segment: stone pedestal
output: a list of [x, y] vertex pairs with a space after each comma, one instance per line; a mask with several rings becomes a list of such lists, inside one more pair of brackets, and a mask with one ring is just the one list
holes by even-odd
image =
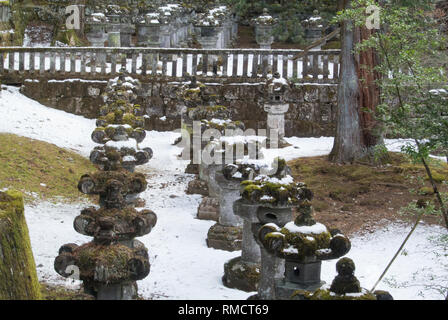
[[284, 139], [285, 135], [285, 114], [289, 109], [289, 104], [265, 104], [264, 109], [267, 113], [267, 130], [268, 140], [270, 136], [271, 138], [272, 131], [276, 130], [275, 131], [274, 136], [278, 133], [278, 140], [280, 145], [285, 143]]
[[230, 181], [225, 178], [221, 172], [216, 172], [214, 179], [217, 183], [220, 191], [218, 196], [219, 202], [219, 218], [218, 223], [211, 227], [208, 232], [207, 243], [208, 247], [229, 251], [241, 250], [242, 234], [242, 219], [235, 215], [233, 209], [233, 204], [240, 196], [239, 192], [240, 190], [240, 185], [239, 181]]
[[[104, 44], [107, 39], [107, 34], [105, 31], [105, 25], [103, 24], [89, 24], [90, 30], [86, 35], [86, 37], [93, 47], [104, 47]], [[96, 63], [101, 65], [106, 63], [106, 55], [97, 52], [96, 57]]]
[[[265, 205], [254, 204], [250, 203], [246, 200], [240, 199], [235, 202], [234, 207], [235, 213], [250, 224], [251, 235], [253, 239], [258, 239], [258, 233], [260, 228], [267, 223], [272, 223], [280, 227], [284, 225], [292, 219], [292, 207], [269, 207]], [[271, 254], [263, 247], [261, 247], [261, 243], [257, 240], [260, 252], [260, 260], [261, 264], [260, 273], [260, 279], [258, 285], [258, 299], [271, 300], [275, 298], [275, 279], [283, 276], [285, 268], [283, 259], [278, 258]], [[254, 248], [249, 248], [246, 246], [254, 246], [253, 242], [243, 243], [243, 252], [242, 259], [256, 259]], [[225, 284], [231, 279], [237, 278], [235, 274], [224, 274]], [[243, 233], [248, 231], [246, 223]], [[244, 240], [248, 239], [249, 234], [245, 234]], [[231, 268], [227, 268], [228, 272], [232, 272]], [[239, 284], [236, 282], [228, 286]], [[253, 263], [257, 261], [248, 261]], [[247, 279], [246, 284], [250, 281]], [[241, 279], [240, 282], [245, 280]]]
[[260, 267], [261, 257], [260, 248], [255, 240], [253, 229], [257, 230], [258, 220], [256, 213], [258, 206], [256, 206], [241, 199], [234, 202], [233, 209], [236, 215], [243, 219], [242, 250], [242, 255], [227, 262], [224, 266], [223, 284], [227, 287], [242, 290], [248, 292], [257, 291], [260, 278]]
[[278, 207], [260, 206], [257, 210], [257, 216], [260, 223], [257, 229], [253, 231], [258, 244], [261, 249], [261, 275], [258, 290], [258, 298], [262, 300], [271, 300], [275, 299], [275, 280], [283, 277], [285, 272], [285, 261], [282, 259], [267, 251], [258, 239], [259, 230], [261, 226], [270, 223], [274, 224], [279, 227], [283, 227], [288, 222], [292, 219], [292, 207]]
[[[203, 49], [209, 49], [211, 50], [219, 48], [223, 44], [219, 42], [220, 38], [220, 33], [221, 27], [209, 26], [200, 26], [200, 32], [197, 39], [201, 45]], [[216, 55], [209, 55], [208, 57], [207, 66], [208, 64], [207, 72], [213, 71], [213, 67], [216, 65], [218, 58]], [[202, 63], [206, 63], [203, 60]]]
[[194, 179], [188, 183], [188, 186], [186, 192], [188, 194], [199, 194], [205, 197], [206, 197], [209, 195], [208, 186], [206, 182], [202, 180], [198, 179]]
[[257, 44], [260, 46], [260, 49], [266, 49], [270, 50], [271, 46], [274, 41], [273, 31], [273, 27], [272, 25], [268, 25], [256, 24], [255, 29], [255, 36]]
[[219, 219], [219, 201], [217, 198], [211, 197], [204, 197], [198, 208], [197, 218], [201, 220], [209, 220], [218, 221]]
[[217, 171], [222, 170], [223, 165], [208, 165], [202, 162], [202, 163], [198, 165], [199, 171], [199, 179], [205, 182], [208, 186], [208, 197], [204, 198], [199, 206], [198, 211], [198, 218], [205, 220], [212, 220], [217, 221], [219, 220], [220, 204], [219, 197], [221, 193], [221, 189], [216, 181], [215, 176]]
[[137, 285], [134, 281], [129, 283], [121, 284], [112, 284], [106, 285], [102, 284], [98, 285], [97, 289], [97, 293], [96, 300], [133, 300], [137, 298]]
[[120, 35], [121, 47], [131, 47], [132, 43], [131, 44], [132, 35], [135, 31], [135, 29], [134, 25], [130, 24], [122, 24], [120, 28]]

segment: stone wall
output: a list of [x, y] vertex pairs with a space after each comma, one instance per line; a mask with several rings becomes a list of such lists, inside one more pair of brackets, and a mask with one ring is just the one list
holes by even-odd
[[[334, 135], [337, 101], [337, 85], [307, 84], [296, 84], [287, 100], [291, 104], [286, 117], [286, 136], [299, 136], [303, 137], [324, 136]], [[101, 95], [106, 87], [107, 81], [91, 81], [76, 79], [67, 80], [51, 80], [47, 81], [31, 80], [26, 80], [21, 91], [30, 98], [34, 99], [47, 106], [84, 116], [92, 119], [98, 117], [99, 110], [103, 103]], [[167, 82], [160, 80], [142, 82], [142, 90], [138, 103], [146, 110], [146, 130], [166, 131], [180, 128], [181, 115], [185, 107], [178, 97], [181, 83], [177, 82]], [[232, 119], [243, 121], [247, 128], [265, 129], [267, 115], [263, 108], [261, 97], [264, 83], [206, 83], [211, 94], [216, 95], [218, 104], [228, 107], [232, 114]]]

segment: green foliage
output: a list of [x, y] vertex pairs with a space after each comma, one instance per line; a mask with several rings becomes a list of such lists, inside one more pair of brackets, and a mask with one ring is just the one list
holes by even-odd
[[314, 10], [318, 10], [324, 21], [329, 21], [336, 13], [337, 2], [333, 0], [323, 0], [319, 1], [305, 0], [279, 0], [265, 0], [261, 1], [241, 0], [227, 0], [226, 2], [233, 7], [235, 12], [244, 20], [250, 21], [253, 18], [257, 17], [262, 14], [264, 8], [268, 9], [270, 14], [279, 19], [274, 31], [274, 35], [278, 41], [290, 42], [298, 44], [304, 44], [304, 30], [301, 24], [303, 20], [312, 15]]
[[[381, 29], [355, 48], [359, 51], [373, 47], [378, 52], [380, 63], [374, 68], [381, 76], [378, 84], [381, 89], [381, 99], [383, 103], [378, 106], [379, 119], [384, 122], [390, 134], [414, 139], [416, 143], [408, 143], [402, 150], [416, 159], [427, 158], [430, 153], [436, 149], [448, 154], [448, 105], [447, 66], [448, 56], [446, 48], [447, 37], [440, 33], [438, 24], [432, 13], [434, 9], [431, 0], [406, 1], [402, 0], [383, 4], [380, 13]], [[372, 0], [355, 0], [351, 9], [339, 14], [338, 21], [345, 19], [353, 19], [357, 26], [364, 26], [366, 21], [366, 7], [377, 3]]]
[[[428, 0], [418, 0], [412, 1], [399, 0], [392, 2], [381, 2], [380, 19], [381, 28], [368, 39], [357, 45], [356, 51], [361, 51], [372, 48], [377, 52], [380, 62], [374, 68], [379, 75], [378, 85], [381, 92], [381, 103], [377, 108], [377, 115], [391, 135], [409, 138], [413, 139], [401, 149], [415, 160], [421, 161], [427, 168], [428, 178], [432, 177], [431, 170], [426, 165], [429, 154], [435, 151], [448, 155], [448, 85], [447, 81], [448, 65], [447, 37], [441, 32], [435, 11], [434, 1]], [[366, 7], [372, 5], [380, 5], [374, 0], [353, 0], [351, 8], [340, 13], [336, 21], [352, 20], [359, 27], [364, 27], [367, 20]], [[447, 227], [448, 229], [448, 214], [444, 202], [433, 185]], [[443, 181], [436, 175], [432, 182]]]

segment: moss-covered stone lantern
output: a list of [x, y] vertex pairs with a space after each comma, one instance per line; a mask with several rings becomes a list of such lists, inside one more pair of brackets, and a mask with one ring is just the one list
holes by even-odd
[[54, 263], [55, 270], [64, 277], [69, 277], [74, 269], [78, 269], [80, 278], [84, 283], [84, 290], [100, 300], [128, 300], [137, 298], [137, 288], [136, 281], [144, 278], [149, 274], [150, 268], [147, 250], [143, 244], [134, 238], [148, 234], [156, 224], [157, 218], [153, 211], [146, 209], [138, 211], [134, 207], [137, 202], [137, 195], [146, 189], [147, 183], [144, 174], [134, 172], [135, 166], [148, 162], [152, 155], [151, 148], [138, 149], [138, 143], [144, 140], [143, 120], [140, 116], [141, 110], [134, 102], [140, 85], [138, 81], [122, 74], [109, 82], [105, 94], [105, 105], [101, 109], [102, 116], [97, 120], [97, 127], [92, 134], [92, 140], [102, 146], [95, 147], [90, 156], [91, 161], [99, 166], [100, 171], [82, 176], [77, 187], [82, 193], [99, 195], [99, 208], [91, 207], [84, 209], [74, 222], [74, 228], [78, 233], [93, 237], [93, 241], [83, 245], [66, 244], [61, 247]]
[[298, 208], [298, 216], [294, 221], [286, 224], [281, 228], [277, 225], [270, 223], [261, 227], [258, 233], [258, 238], [263, 247], [271, 254], [281, 259], [285, 259], [285, 272], [283, 278], [275, 280], [274, 289], [274, 298], [279, 300], [286, 299], [290, 299], [294, 292], [298, 290], [313, 292], [321, 288], [324, 283], [320, 277], [322, 260], [334, 259], [343, 256], [350, 250], [351, 246], [349, 239], [336, 229], [329, 229], [324, 225], [313, 220], [313, 210], [310, 202], [311, 196], [304, 196]]
[[298, 206], [301, 202], [313, 195], [303, 184], [296, 184], [290, 174], [290, 170], [283, 159], [277, 158], [271, 169], [264, 169], [264, 174], [260, 174], [252, 180], [242, 181], [240, 190], [241, 198], [234, 203], [235, 214], [241, 217], [245, 222], [243, 229], [243, 253], [247, 244], [247, 257], [253, 260], [247, 261], [243, 256], [240, 262], [230, 260], [225, 268], [225, 282], [230, 286], [236, 287], [245, 283], [243, 274], [235, 274], [234, 270], [241, 266], [245, 269], [250, 270], [247, 274], [253, 274], [255, 260], [261, 261], [259, 281], [255, 286], [258, 290], [258, 299], [272, 299], [274, 295], [274, 278], [280, 277], [284, 272], [284, 261], [268, 252], [264, 247], [255, 244], [253, 239], [257, 240], [258, 230], [264, 225], [268, 223], [282, 227], [292, 219], [293, 208]]

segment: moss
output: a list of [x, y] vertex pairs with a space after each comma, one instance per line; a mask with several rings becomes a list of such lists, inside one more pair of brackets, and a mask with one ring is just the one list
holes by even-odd
[[114, 122], [116, 117], [114, 113], [112, 112], [108, 113], [103, 119], [109, 124], [115, 123]]
[[132, 115], [134, 114], [129, 113], [125, 113], [123, 116], [123, 123], [126, 124], [133, 126], [134, 126], [134, 124], [136, 120], [136, 116]]
[[[434, 182], [439, 183], [441, 183], [447, 180], [447, 179], [446, 175], [444, 175], [436, 171], [434, 172], [432, 172], [432, 177], [434, 181]], [[424, 179], [429, 180], [429, 178], [427, 177]]]
[[64, 286], [52, 285], [45, 283], [41, 283], [41, 294], [43, 300], [96, 300], [93, 296], [85, 293], [80, 289], [76, 290], [70, 289]]
[[[285, 241], [292, 246], [298, 251], [298, 257], [302, 259], [308, 256], [314, 256], [316, 251], [320, 249], [328, 249], [330, 246], [331, 234], [328, 232], [317, 234], [313, 234], [291, 233], [287, 228], [282, 228], [281, 233], [285, 235]], [[313, 238], [313, 240], [310, 239]]]
[[312, 293], [302, 290], [296, 290], [291, 297], [293, 300], [299, 298], [297, 299], [303, 298], [306, 300], [377, 300], [375, 296], [369, 292], [364, 292], [364, 294], [359, 296], [341, 295], [337, 295], [327, 290], [320, 289]]
[[53, 42], [58, 41], [73, 47], [77, 47], [88, 46], [90, 45], [87, 39], [84, 39], [80, 37], [74, 29], [70, 29], [68, 30], [59, 30], [56, 35]]
[[432, 187], [422, 187], [418, 190], [418, 194], [423, 195], [430, 195], [434, 194], [434, 191]]
[[80, 176], [86, 172], [92, 172], [95, 168], [88, 160], [73, 152], [59, 148], [57, 146], [44, 142], [10, 134], [0, 134], [0, 164], [0, 188], [13, 188], [22, 191], [25, 195], [25, 201], [33, 201], [35, 198], [33, 194], [41, 199], [50, 200], [63, 197], [65, 201], [77, 201], [81, 199], [86, 199], [85, 196], [79, 193], [77, 187], [77, 183]]
[[108, 269], [108, 278], [112, 281], [119, 281], [128, 278], [128, 261], [133, 257], [134, 251], [126, 246], [117, 244], [107, 246], [99, 245], [91, 242], [76, 248], [74, 253], [77, 263], [76, 263], [80, 270], [80, 279], [86, 279], [93, 278], [96, 266], [97, 267], [101, 266]]
[[[253, 181], [249, 184], [245, 185], [243, 190], [242, 197], [248, 200], [253, 201], [258, 201], [262, 203], [269, 203], [273, 204], [280, 203], [298, 203], [297, 194], [297, 187], [295, 183], [289, 184], [284, 184], [268, 182]], [[263, 196], [269, 196], [265, 199], [259, 199]]]
[[41, 299], [40, 288], [37, 277], [36, 268], [29, 238], [28, 229], [24, 215], [24, 207], [22, 193], [11, 190], [4, 193], [0, 191], [0, 300], [32, 300]]
[[[229, 270], [224, 274], [232, 274], [232, 277], [239, 279], [244, 279], [244, 281], [253, 285], [253, 287], [256, 287], [258, 282], [260, 278], [260, 274], [259, 265], [253, 264], [255, 265], [242, 264], [241, 261], [241, 257], [237, 257], [232, 259], [225, 263], [224, 268], [225, 270]], [[243, 269], [239, 266], [243, 265]], [[256, 290], [251, 290], [254, 291]]]

